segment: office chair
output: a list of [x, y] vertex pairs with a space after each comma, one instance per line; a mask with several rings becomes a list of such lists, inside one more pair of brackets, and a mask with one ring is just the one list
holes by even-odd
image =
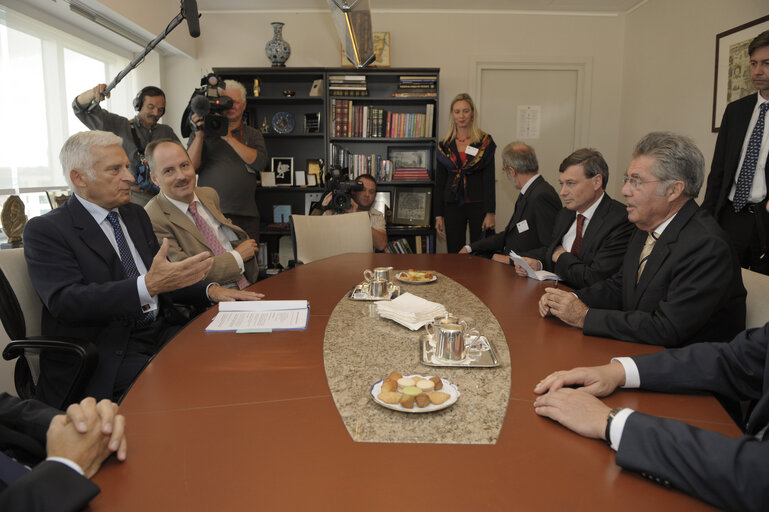
[[747, 291], [746, 304], [746, 328], [752, 328], [761, 327], [769, 321], [769, 276], [742, 268], [741, 270], [743, 283]]
[[78, 369], [63, 402], [49, 405], [61, 409], [82, 398], [83, 390], [97, 363], [98, 357], [95, 345], [90, 342], [67, 338], [52, 338], [40, 336], [42, 303], [30, 280], [22, 249], [0, 250], [0, 319], [10, 341], [3, 351], [3, 359], [10, 360], [17, 359], [14, 370], [14, 382], [19, 398], [34, 398], [39, 374], [39, 354], [44, 351], [54, 351], [73, 355], [77, 358]]
[[345, 253], [373, 253], [373, 242], [370, 222], [368, 212], [351, 213], [325, 216], [321, 215], [291, 215], [290, 220], [291, 234], [294, 247], [294, 258], [297, 263], [308, 263], [321, 259]]

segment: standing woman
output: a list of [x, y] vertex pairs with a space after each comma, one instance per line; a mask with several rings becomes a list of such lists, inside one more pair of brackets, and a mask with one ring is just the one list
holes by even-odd
[[435, 183], [434, 206], [436, 217], [436, 230], [439, 236], [447, 239], [447, 253], [456, 253], [466, 244], [466, 228], [469, 222], [470, 230], [470, 241], [473, 242], [483, 237], [484, 230], [495, 228], [495, 143], [490, 135], [480, 130], [477, 124], [474, 102], [468, 94], [462, 92], [452, 100], [450, 114], [448, 134], [439, 142]]

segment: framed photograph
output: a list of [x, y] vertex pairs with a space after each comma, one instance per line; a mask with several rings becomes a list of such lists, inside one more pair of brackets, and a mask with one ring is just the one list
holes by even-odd
[[317, 179], [317, 175], [313, 174], [309, 174], [306, 176], [307, 180], [307, 186], [314, 187], [314, 186], [318, 186]]
[[769, 15], [768, 15], [716, 35], [716, 47], [713, 110], [712, 119], [712, 132], [718, 132], [721, 120], [727, 104], [755, 92], [751, 79], [748, 49], [749, 42], [762, 32], [769, 29]]
[[292, 212], [291, 209], [291, 205], [273, 205], [273, 223], [277, 224], [288, 223]]
[[425, 169], [430, 170], [432, 165], [432, 146], [429, 145], [425, 146], [394, 146], [388, 147], [387, 155], [387, 159], [391, 161], [395, 170], [400, 169]]
[[[372, 36], [373, 44], [373, 49], [376, 57], [374, 62], [367, 67], [391, 67], [390, 48], [390, 32], [373, 32]], [[353, 64], [345, 57], [344, 48], [342, 45], [341, 50], [341, 67], [353, 67]]]
[[395, 198], [393, 210], [392, 223], [396, 224], [414, 226], [430, 226], [430, 221], [432, 198], [432, 187], [398, 187], [395, 191]]
[[310, 186], [320, 186], [322, 182], [321, 174], [322, 170], [322, 163], [321, 159], [307, 159], [306, 162], [307, 184]]
[[289, 186], [293, 185], [293, 157], [273, 157], [271, 160], [271, 171], [275, 177], [275, 186]]

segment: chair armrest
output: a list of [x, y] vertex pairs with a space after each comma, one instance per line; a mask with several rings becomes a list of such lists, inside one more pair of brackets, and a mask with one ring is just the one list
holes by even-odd
[[12, 360], [23, 355], [28, 350], [52, 350], [58, 352], [69, 352], [78, 356], [88, 367], [95, 363], [98, 356], [96, 346], [91, 342], [73, 338], [67, 338], [63, 337], [59, 338], [37, 336], [16, 340], [12, 340], [4, 349], [2, 355], [5, 360]]

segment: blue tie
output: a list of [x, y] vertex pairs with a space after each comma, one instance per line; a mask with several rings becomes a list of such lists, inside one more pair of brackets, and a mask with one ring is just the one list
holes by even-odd
[[734, 196], [733, 205], [735, 212], [741, 211], [747, 203], [754, 176], [758, 161], [759, 152], [763, 136], [766, 112], [769, 108], [769, 102], [765, 102], [760, 105], [760, 110], [758, 118], [749, 140], [748, 145], [742, 167], [740, 171]]
[[[140, 274], [137, 268], [129, 247], [124, 236], [119, 220], [118, 213], [113, 211], [107, 215], [107, 219], [111, 225], [113, 229], [118, 248], [119, 256], [127, 278], [134, 279], [138, 278]], [[150, 325], [154, 319], [152, 312], [142, 314], [141, 318], [137, 321], [136, 326], [143, 327]]]
[[0, 452], [0, 478], [8, 487], [10, 485], [30, 470], [27, 467], [18, 462], [1, 451]]

